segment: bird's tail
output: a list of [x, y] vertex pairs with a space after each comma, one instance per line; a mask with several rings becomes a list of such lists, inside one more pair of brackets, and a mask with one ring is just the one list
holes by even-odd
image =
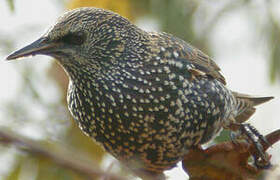
[[247, 121], [255, 112], [256, 111], [255, 106], [266, 102], [274, 98], [275, 97], [269, 96], [271, 97], [255, 97], [248, 95], [235, 92], [232, 92], [236, 99], [237, 103], [237, 115], [235, 118], [236, 122], [242, 123], [243, 122]]

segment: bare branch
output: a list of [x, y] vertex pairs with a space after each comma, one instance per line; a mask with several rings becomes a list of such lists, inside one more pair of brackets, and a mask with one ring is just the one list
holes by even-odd
[[37, 141], [22, 137], [13, 132], [0, 128], [0, 143], [5, 144], [14, 145], [18, 148], [34, 155], [46, 157], [59, 165], [72, 170], [86, 176], [90, 179], [94, 177], [106, 177], [111, 180], [125, 180], [126, 178], [120, 176], [109, 172], [105, 172], [95, 165], [93, 164], [98, 164], [92, 162], [85, 158], [78, 157], [72, 152], [64, 150], [55, 148], [50, 149], [42, 145]]

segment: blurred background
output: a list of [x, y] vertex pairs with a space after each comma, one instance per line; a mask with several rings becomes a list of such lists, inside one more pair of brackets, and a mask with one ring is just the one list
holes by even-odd
[[[97, 163], [95, 165], [106, 171], [126, 175], [127, 171], [120, 166], [114, 158], [104, 152], [99, 146], [94, 144], [89, 138], [83, 135], [71, 118], [66, 106], [66, 92], [68, 80], [63, 71], [50, 57], [38, 56], [22, 61], [4, 62], [5, 57], [11, 52], [31, 42], [44, 33], [51, 24], [55, 22], [57, 17], [67, 10], [83, 6], [94, 6], [112, 10], [126, 17], [142, 28], [149, 31], [164, 31], [175, 35], [191, 43], [211, 56], [221, 68], [223, 74], [227, 80], [228, 87], [234, 90], [254, 95], [275, 96], [274, 100], [257, 108], [257, 113], [249, 120], [261, 133], [266, 134], [280, 128], [280, 98], [280, 0], [234, 0], [100, 0], [1, 0], [0, 5], [0, 129], [8, 129], [21, 135], [35, 140], [55, 151], [55, 147], [63, 147], [73, 152]], [[0, 179], [11, 180], [56, 179], [60, 180], [69, 179], [85, 179], [81, 174], [58, 165], [49, 159], [18, 150], [13, 146], [4, 145], [0, 145]], [[179, 166], [166, 173], [170, 179], [187, 179], [187, 176]], [[280, 165], [280, 144], [278, 143], [268, 152], [273, 155], [271, 163]], [[230, 138], [225, 131], [218, 140]], [[269, 174], [270, 177], [264, 175], [260, 179], [278, 179]]]

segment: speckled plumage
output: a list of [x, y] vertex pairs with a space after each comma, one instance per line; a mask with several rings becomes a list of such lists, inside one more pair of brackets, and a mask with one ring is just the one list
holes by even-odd
[[97, 141], [109, 152], [118, 159], [131, 165], [132, 169], [144, 169], [151, 172], [161, 172], [174, 166], [190, 148], [207, 142], [215, 136], [223, 128], [231, 128], [232, 123], [243, 123], [254, 111], [253, 106], [268, 100], [260, 98], [260, 103], [255, 103], [253, 98], [230, 91], [225, 85], [225, 79], [220, 73], [219, 67], [205, 54], [183, 41], [169, 34], [143, 31], [124, 18], [112, 12], [94, 8], [83, 8], [65, 13], [50, 30], [43, 36], [41, 41], [54, 44], [54, 48], [29, 53], [24, 55], [45, 54], [55, 57], [65, 70], [70, 79], [67, 98], [69, 110], [83, 132]]

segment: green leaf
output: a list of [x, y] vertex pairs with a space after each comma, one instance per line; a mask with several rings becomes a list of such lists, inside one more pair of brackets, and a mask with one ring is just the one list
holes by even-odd
[[220, 135], [215, 138], [215, 142], [219, 142], [217, 143], [228, 141], [230, 140], [230, 131], [228, 130], [223, 130], [220, 134]]
[[14, 13], [15, 8], [14, 5], [14, 1], [12, 0], [7, 0], [8, 5], [12, 13], [13, 11]]

